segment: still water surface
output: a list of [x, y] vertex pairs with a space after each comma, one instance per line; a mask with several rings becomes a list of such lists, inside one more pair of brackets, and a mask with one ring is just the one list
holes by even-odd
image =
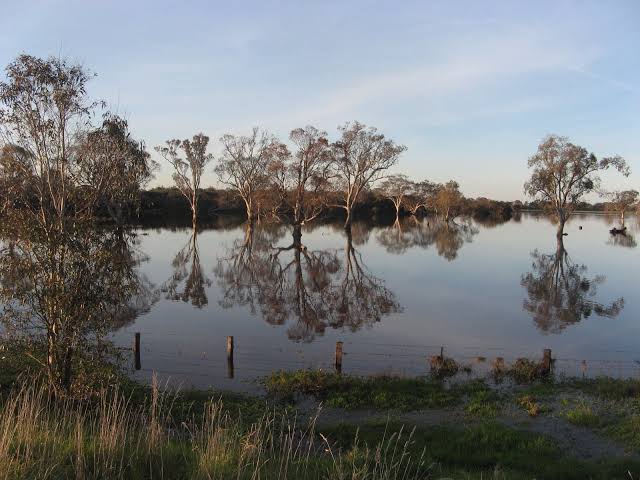
[[[498, 226], [462, 219], [450, 228], [428, 219], [420, 222], [408, 219], [394, 225], [355, 224], [350, 241], [339, 225], [322, 225], [304, 229], [300, 243], [295, 242], [290, 228], [273, 225], [257, 226], [249, 233], [244, 225], [202, 229], [194, 236], [191, 228], [138, 229], [139, 248], [149, 259], [141, 265], [142, 272], [159, 290], [157, 301], [149, 311], [114, 333], [115, 342], [129, 346], [136, 331], [142, 334], [142, 368], [134, 376], [147, 382], [154, 370], [162, 379], [189, 386], [249, 390], [254, 379], [273, 370], [315, 367], [331, 368], [336, 341], [344, 341], [344, 371], [350, 373], [397, 373], [420, 376], [428, 372], [428, 356], [441, 350], [481, 371], [493, 358], [539, 357], [544, 348], [552, 348], [559, 371], [582, 375], [586, 359], [586, 374], [640, 375], [640, 306], [637, 279], [640, 256], [634, 237], [640, 235], [637, 218], [630, 219], [628, 237], [612, 237], [608, 230], [618, 220], [610, 215], [576, 214], [566, 228], [565, 253], [556, 255], [555, 226], [543, 215], [525, 214]], [[235, 337], [234, 378], [228, 378], [225, 345], [228, 334]], [[487, 363], [478, 363], [478, 356], [486, 357]]]

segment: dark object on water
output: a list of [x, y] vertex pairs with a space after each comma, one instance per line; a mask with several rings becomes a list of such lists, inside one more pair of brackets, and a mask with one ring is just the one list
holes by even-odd
[[626, 234], [626, 226], [619, 229], [615, 227], [610, 230], [610, 233], [614, 235], [621, 234], [623, 235]]
[[568, 233], [563, 233], [563, 236], [568, 236]]
[[583, 227], [581, 226], [579, 226], [579, 230], [582, 230]]

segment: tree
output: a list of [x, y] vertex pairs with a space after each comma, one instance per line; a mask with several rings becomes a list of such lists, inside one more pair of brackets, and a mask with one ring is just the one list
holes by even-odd
[[464, 198], [459, 189], [459, 184], [451, 179], [445, 184], [437, 187], [431, 203], [438, 213], [444, 218], [445, 222], [448, 222], [460, 214]]
[[81, 378], [99, 376], [102, 369], [96, 367], [96, 360], [108, 360], [110, 348], [104, 336], [114, 328], [148, 308], [155, 300], [153, 291], [138, 273], [138, 266], [144, 259], [137, 255], [131, 243], [131, 236], [120, 230], [95, 229], [93, 224], [80, 221], [68, 222], [64, 230], [48, 230], [31, 216], [24, 216], [21, 211], [12, 211], [10, 221], [0, 223], [0, 325], [13, 344], [22, 345], [43, 368], [54, 391], [62, 395], [83, 394], [89, 382]]
[[330, 169], [332, 156], [326, 132], [320, 131], [311, 125], [304, 128], [293, 129], [290, 134], [290, 140], [296, 145], [296, 153], [291, 156], [280, 156], [273, 161], [270, 170], [273, 174], [273, 185], [277, 192], [280, 205], [284, 205], [287, 210], [292, 213], [292, 221], [299, 234], [299, 227], [317, 217], [322, 211], [325, 204], [325, 198], [329, 185]]
[[400, 212], [405, 202], [406, 197], [414, 192], [414, 183], [408, 179], [407, 175], [391, 175], [382, 181], [379, 188], [381, 194], [392, 202], [396, 211], [396, 221], [400, 216]]
[[247, 136], [224, 135], [220, 140], [223, 146], [223, 153], [215, 169], [221, 183], [234, 189], [244, 202], [246, 207], [247, 217], [250, 222], [254, 221], [260, 208], [258, 195], [264, 191], [269, 184], [269, 169], [273, 162], [284, 162], [289, 156], [289, 152], [286, 146], [280, 142], [274, 137], [254, 126], [251, 134]]
[[332, 144], [334, 159], [333, 165], [336, 188], [340, 191], [341, 201], [336, 206], [344, 209], [346, 213], [345, 228], [351, 228], [353, 210], [363, 191], [373, 186], [375, 182], [385, 177], [388, 169], [396, 164], [402, 152], [406, 150], [405, 146], [395, 144], [393, 140], [387, 139], [373, 127], [368, 128], [358, 122], [352, 122], [339, 127], [341, 138]]
[[627, 177], [630, 171], [624, 159], [619, 156], [608, 157], [598, 160], [593, 153], [589, 153], [585, 148], [571, 143], [568, 138], [555, 135], [548, 135], [540, 144], [536, 153], [528, 161], [528, 166], [533, 169], [530, 179], [525, 183], [524, 188], [525, 193], [534, 199], [544, 202], [557, 218], [558, 223], [557, 236], [558, 240], [562, 239], [565, 224], [582, 197], [590, 192], [599, 191], [601, 180], [599, 173], [613, 167]]
[[606, 206], [606, 210], [617, 212], [620, 216], [620, 223], [622, 228], [625, 228], [625, 212], [640, 204], [638, 202], [639, 192], [635, 190], [628, 190], [624, 191], [617, 191], [608, 194], [610, 201]]
[[152, 160], [143, 143], [132, 138], [129, 129], [127, 121], [115, 115], [107, 113], [104, 117], [102, 126], [91, 131], [82, 138], [78, 146], [79, 178], [80, 183], [89, 187], [95, 189], [98, 206], [105, 208], [114, 221], [121, 223], [124, 209], [130, 207], [139, 201], [139, 192], [153, 177], [153, 171], [157, 168], [157, 164]]
[[3, 157], [11, 157], [13, 186], [20, 186], [20, 190], [12, 190], [16, 197], [11, 200], [20, 203], [25, 212], [31, 213], [39, 222], [50, 226], [54, 223], [62, 229], [68, 217], [90, 213], [95, 203], [94, 188], [78, 188], [77, 182], [78, 164], [74, 142], [90, 127], [91, 116], [100, 102], [90, 102], [86, 92], [86, 85], [92, 76], [81, 65], [72, 65], [64, 59], [50, 58], [45, 60], [27, 55], [21, 55], [6, 67], [7, 82], [0, 82], [0, 126], [2, 138], [9, 150], [3, 150]]
[[[213, 159], [213, 155], [206, 152], [209, 141], [209, 137], [201, 133], [193, 136], [191, 141], [187, 139], [181, 141], [175, 139], [166, 141], [166, 147], [156, 147], [156, 151], [161, 154], [166, 161], [171, 164], [174, 170], [173, 179], [176, 186], [189, 203], [192, 213], [192, 224], [195, 225], [197, 220], [199, 193], [201, 180], [202, 175], [206, 167]], [[181, 158], [179, 152], [180, 148], [184, 153], [185, 159]]]
[[412, 215], [416, 216], [420, 208], [426, 208], [428, 207], [438, 188], [438, 185], [428, 180], [424, 180], [419, 182], [413, 182], [411, 192], [403, 198], [406, 207]]

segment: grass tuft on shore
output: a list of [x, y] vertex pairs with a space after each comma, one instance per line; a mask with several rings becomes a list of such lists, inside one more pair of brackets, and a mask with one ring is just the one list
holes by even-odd
[[280, 399], [292, 401], [299, 395], [308, 395], [322, 401], [329, 407], [349, 409], [369, 408], [406, 411], [433, 408], [441, 408], [453, 405], [459, 400], [460, 392], [454, 388], [448, 388], [440, 381], [433, 379], [409, 378], [386, 376], [360, 377], [347, 375], [340, 375], [319, 370], [301, 370], [292, 372], [280, 371], [272, 374], [264, 381], [268, 393]]

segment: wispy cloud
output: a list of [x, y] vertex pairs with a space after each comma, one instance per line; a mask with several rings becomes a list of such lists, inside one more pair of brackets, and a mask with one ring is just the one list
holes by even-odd
[[[553, 42], [553, 37], [546, 36], [543, 31], [524, 31], [499, 36], [476, 43], [443, 50], [439, 56], [441, 60], [411, 66], [399, 71], [378, 73], [364, 77], [350, 84], [344, 84], [319, 98], [310, 106], [285, 112], [281, 115], [287, 118], [323, 119], [340, 115], [347, 116], [355, 109], [363, 105], [389, 103], [414, 99], [418, 101], [457, 95], [530, 74], [573, 69], [576, 63], [585, 65], [597, 58], [598, 50]], [[525, 100], [520, 101], [521, 106], [534, 104]]]

